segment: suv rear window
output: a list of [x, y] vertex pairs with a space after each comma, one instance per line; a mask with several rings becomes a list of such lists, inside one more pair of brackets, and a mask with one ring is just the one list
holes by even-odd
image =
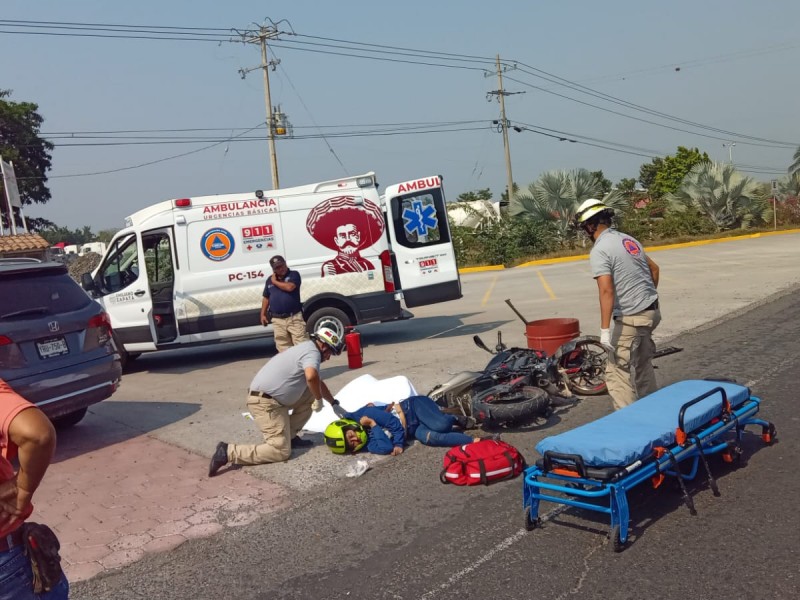
[[85, 307], [92, 301], [79, 285], [67, 275], [62, 273], [48, 273], [44, 271], [37, 271], [10, 275], [6, 274], [0, 280], [0, 319], [10, 314], [38, 309], [45, 309], [49, 312], [55, 314], [75, 311]]

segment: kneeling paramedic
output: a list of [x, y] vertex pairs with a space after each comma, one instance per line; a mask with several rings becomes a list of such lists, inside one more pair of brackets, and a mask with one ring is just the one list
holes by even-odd
[[304, 440], [296, 435], [311, 417], [313, 404], [320, 403], [323, 398], [333, 405], [337, 403], [319, 374], [321, 362], [341, 353], [343, 342], [332, 329], [321, 327], [308, 341], [302, 342], [274, 356], [255, 376], [250, 386], [247, 397], [247, 405], [251, 415], [263, 434], [264, 442], [260, 444], [230, 444], [219, 441], [209, 466], [209, 477], [214, 476], [221, 467], [228, 463], [244, 465], [254, 465], [281, 462], [290, 459], [291, 449], [314, 445], [312, 441]]
[[334, 453], [341, 454], [358, 452], [365, 447], [371, 453], [395, 456], [402, 453], [407, 439], [414, 437], [423, 444], [431, 446], [450, 447], [472, 443], [480, 439], [452, 429], [456, 426], [466, 430], [475, 427], [475, 420], [471, 417], [443, 414], [437, 404], [428, 396], [414, 396], [400, 402], [382, 406], [369, 404], [353, 412], [344, 413], [343, 417], [330, 424], [324, 432], [325, 441]]

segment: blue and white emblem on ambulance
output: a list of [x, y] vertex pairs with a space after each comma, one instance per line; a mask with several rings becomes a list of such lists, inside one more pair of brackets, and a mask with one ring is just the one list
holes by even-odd
[[201, 240], [201, 249], [204, 255], [209, 259], [213, 261], [223, 261], [230, 257], [234, 250], [235, 244], [234, 239], [230, 232], [222, 228], [214, 228], [207, 231], [203, 236]]

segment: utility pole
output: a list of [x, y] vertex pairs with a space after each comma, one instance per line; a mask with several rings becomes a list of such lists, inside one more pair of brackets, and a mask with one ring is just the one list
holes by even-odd
[[274, 135], [274, 127], [272, 115], [272, 111], [269, 76], [269, 64], [267, 54], [267, 36], [264, 31], [266, 29], [262, 26], [261, 33], [259, 36], [260, 40], [263, 75], [268, 131], [268, 139], [273, 189], [279, 189], [279, 180]]
[[279, 60], [268, 61], [267, 41], [276, 38], [280, 33], [275, 25], [261, 25], [257, 32], [248, 32], [242, 35], [244, 43], [259, 43], [261, 52], [261, 66], [248, 69], [239, 69], [242, 79], [250, 72], [259, 68], [263, 71], [263, 76], [267, 122], [267, 136], [269, 148], [269, 155], [273, 189], [279, 189], [279, 180], [275, 142], [275, 123], [273, 115], [273, 108], [271, 102], [269, 74], [270, 69], [274, 70], [280, 62]]
[[722, 144], [723, 148], [727, 147], [729, 150], [729, 162], [732, 166], [733, 165], [732, 154], [732, 148], [735, 147], [736, 143], [734, 142], [727, 142], [729, 143], [724, 143]]
[[[506, 117], [505, 105], [504, 100], [505, 96], [513, 94], [504, 90], [502, 76], [503, 70], [501, 66], [499, 53], [496, 57], [496, 66], [498, 81], [498, 90], [492, 91], [487, 94], [487, 100], [491, 101], [495, 96], [499, 99], [501, 114], [499, 123], [495, 122], [498, 126], [498, 130], [502, 133], [503, 138], [506, 168], [507, 183], [507, 198], [506, 202], [500, 202], [501, 210], [509, 205], [513, 192], [513, 182], [509, 140], [508, 135], [509, 122]], [[517, 93], [525, 93], [523, 92], [514, 92]]]

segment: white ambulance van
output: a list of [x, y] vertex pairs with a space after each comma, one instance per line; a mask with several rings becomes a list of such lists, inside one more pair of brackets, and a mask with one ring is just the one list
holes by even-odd
[[277, 254], [284, 256], [290, 268], [300, 273], [304, 317], [311, 332], [324, 325], [344, 334], [349, 325], [409, 318], [408, 308], [461, 298], [461, 286], [448, 224], [441, 176], [432, 176], [388, 186], [381, 197], [374, 172], [363, 175], [280, 190], [176, 199], [155, 204], [128, 217], [124, 228], [114, 236], [97, 270], [82, 276], [82, 285], [109, 313], [117, 342], [129, 357], [156, 350], [263, 337], [272, 331], [260, 325], [260, 307], [266, 278], [270, 276], [269, 258]]

